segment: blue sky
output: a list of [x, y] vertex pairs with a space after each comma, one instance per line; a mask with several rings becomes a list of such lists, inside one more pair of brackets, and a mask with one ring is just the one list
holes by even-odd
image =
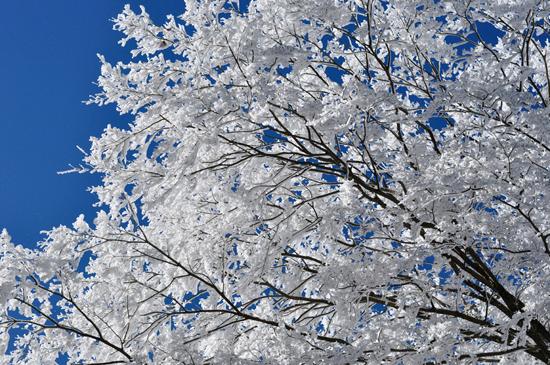
[[92, 206], [97, 200], [96, 196], [86, 191], [88, 187], [101, 184], [99, 174], [73, 174], [60, 175], [56, 172], [70, 169], [69, 163], [77, 167], [84, 156], [75, 146], [88, 150], [91, 145], [89, 136], [99, 136], [108, 124], [125, 128], [132, 119], [131, 115], [119, 116], [113, 104], [101, 107], [81, 103], [100, 90], [94, 83], [100, 74], [100, 64], [97, 54], [103, 54], [110, 63], [130, 61], [131, 42], [124, 49], [117, 43], [122, 37], [121, 33], [113, 30], [110, 20], [118, 15], [128, 2], [136, 13], [140, 12], [139, 5], [143, 5], [155, 23], [164, 23], [167, 14], [180, 15], [185, 9], [183, 0], [142, 0], [138, 1], [120, 0], [79, 1], [69, 0], [42, 1], [34, 0], [2, 0], [0, 8], [0, 99], [3, 103], [0, 112], [0, 228], [6, 228], [15, 244], [32, 247], [44, 237], [38, 232], [62, 225], [70, 226], [81, 212], [91, 221], [97, 209]]

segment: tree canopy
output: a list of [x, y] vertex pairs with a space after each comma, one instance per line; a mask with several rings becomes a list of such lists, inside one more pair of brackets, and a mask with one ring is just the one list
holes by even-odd
[[550, 156], [549, 73], [550, 4], [540, 1], [367, 1], [253, 0], [245, 6], [230, 1], [187, 1], [185, 14], [157, 26], [144, 10], [135, 14], [128, 5], [113, 23], [125, 36], [122, 46], [131, 40], [137, 62], [110, 64], [101, 56], [100, 92], [89, 103], [116, 103], [120, 113], [133, 113], [136, 119], [126, 130], [108, 126], [101, 137], [94, 138], [84, 166], [71, 171], [101, 173], [104, 185], [91, 188], [105, 207], [90, 224], [81, 215], [71, 228], [62, 226], [50, 232], [38, 251], [14, 245], [5, 229], [0, 238], [0, 364], [52, 364], [61, 353], [74, 364], [401, 364], [550, 363], [550, 207]]

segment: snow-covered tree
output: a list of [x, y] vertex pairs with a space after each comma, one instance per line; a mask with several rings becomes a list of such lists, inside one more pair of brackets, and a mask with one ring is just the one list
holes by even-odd
[[140, 15], [126, 7], [114, 26], [137, 44], [133, 54], [140, 62], [112, 65], [102, 58], [101, 93], [91, 98], [90, 103], [116, 103], [121, 113], [133, 113], [136, 118], [128, 130], [108, 126], [100, 139], [95, 137], [84, 168], [75, 170], [102, 173], [104, 185], [93, 188], [104, 208], [90, 226], [81, 215], [71, 228], [62, 226], [49, 232], [39, 251], [13, 245], [5, 229], [0, 238], [0, 354], [2, 364], [52, 364], [61, 352], [73, 363], [88, 364], [322, 364], [450, 364], [550, 362], [550, 116], [547, 108], [550, 101], [550, 3], [543, 1], [310, 0], [254, 0], [244, 7], [230, 1], [188, 1], [180, 21], [171, 16], [163, 26], [154, 24], [143, 8]]

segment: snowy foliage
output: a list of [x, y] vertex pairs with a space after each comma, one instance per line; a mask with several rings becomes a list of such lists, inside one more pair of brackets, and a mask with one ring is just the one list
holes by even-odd
[[72, 363], [97, 364], [403, 364], [548, 363], [550, 359], [550, 204], [550, 167], [549, 72], [550, 4], [542, 1], [429, 1], [257, 0], [242, 8], [228, 1], [187, 1], [185, 14], [156, 26], [145, 12], [135, 13], [127, 6], [114, 24], [126, 36], [120, 43], [137, 44], [132, 53], [140, 62], [111, 65], [101, 56], [100, 92], [89, 103], [116, 103], [120, 112], [135, 114], [134, 122], [126, 131], [108, 126], [100, 138], [95, 138], [84, 167], [73, 170], [102, 173], [104, 185], [92, 188], [105, 208], [91, 223], [79, 216], [72, 229], [62, 226], [50, 232], [38, 251], [13, 245], [6, 231], [0, 235], [0, 330], [1, 364], [52, 364], [61, 353]]

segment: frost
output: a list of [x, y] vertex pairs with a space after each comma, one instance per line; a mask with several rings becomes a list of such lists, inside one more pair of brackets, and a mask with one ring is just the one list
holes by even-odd
[[[137, 14], [128, 5], [113, 23], [124, 35], [120, 45], [135, 44], [133, 63], [110, 63], [101, 55], [100, 92], [87, 103], [115, 103], [120, 113], [131, 113], [136, 118], [126, 130], [107, 126], [84, 155], [84, 163], [65, 172], [101, 173], [102, 185], [91, 188], [103, 209], [89, 226], [81, 214], [72, 226], [54, 228], [36, 251], [13, 245], [6, 229], [0, 236], [0, 345], [13, 344], [13, 353], [0, 355], [0, 364], [51, 364], [61, 352], [73, 363], [189, 364], [330, 364], [349, 363], [402, 364], [499, 362], [513, 364], [550, 363], [550, 281], [550, 181], [549, 58], [544, 34], [550, 34], [549, 5], [543, 2], [427, 2], [423, 0], [384, 2], [255, 0], [244, 10], [237, 2], [189, 0], [179, 22], [171, 15], [164, 24], [154, 24], [143, 7]], [[8, 338], [10, 327], [25, 332], [19, 339]], [[485, 26], [500, 32], [498, 41], [484, 32]]]
[[73, 224], [73, 227], [77, 232], [81, 233], [89, 231], [90, 229], [89, 225], [84, 221], [84, 216], [82, 213]]

